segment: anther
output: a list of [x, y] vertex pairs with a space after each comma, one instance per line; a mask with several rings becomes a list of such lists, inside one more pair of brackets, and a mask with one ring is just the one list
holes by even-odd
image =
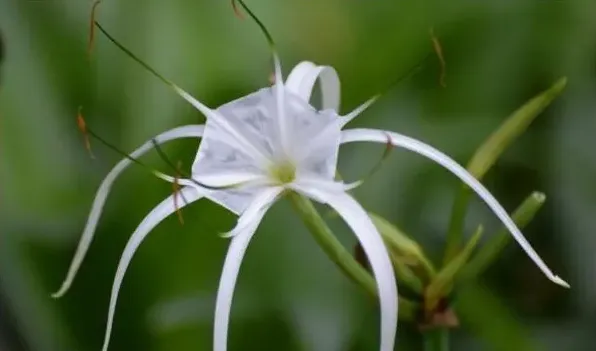
[[103, 0], [95, 0], [92, 6], [90, 17], [89, 32], [89, 37], [87, 51], [89, 57], [90, 59], [91, 55], [94, 45], [95, 37], [95, 22], [96, 12], [99, 5], [102, 1]]
[[77, 117], [77, 125], [84, 137], [85, 147], [89, 154], [92, 159], [96, 159], [92, 151], [88, 132], [87, 128], [86, 123], [82, 114], [82, 106], [80, 106], [78, 110]]
[[440, 84], [444, 89], [446, 86], [445, 78], [446, 74], [446, 63], [444, 58], [441, 44], [439, 40], [436, 36], [434, 32], [434, 27], [431, 27], [429, 31], [433, 45], [434, 50], [439, 60], [441, 70], [440, 77]]

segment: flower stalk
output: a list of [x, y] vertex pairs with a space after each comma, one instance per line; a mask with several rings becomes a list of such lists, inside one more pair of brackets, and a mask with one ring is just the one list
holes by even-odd
[[[377, 290], [374, 278], [368, 272], [338, 240], [309, 199], [295, 192], [290, 192], [287, 197], [313, 237], [327, 255], [348, 277], [372, 296], [377, 297]], [[420, 307], [415, 302], [399, 296], [399, 319], [413, 321]]]
[[449, 351], [449, 330], [441, 327], [436, 327], [423, 332], [424, 351]]

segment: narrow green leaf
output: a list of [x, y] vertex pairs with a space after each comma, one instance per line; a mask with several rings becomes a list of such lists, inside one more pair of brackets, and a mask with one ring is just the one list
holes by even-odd
[[[502, 227], [498, 232], [491, 236], [488, 242], [480, 248], [478, 252], [467, 264], [462, 271], [461, 279], [467, 281], [474, 279], [484, 272], [490, 264], [497, 260], [503, 249], [512, 241], [512, 237], [506, 228]], [[534, 192], [524, 200], [524, 202], [513, 212], [512, 217], [517, 226], [521, 229], [531, 222], [535, 215], [545, 202], [546, 198], [545, 194], [538, 192]]]
[[[516, 111], [494, 132], [489, 136], [483, 144], [479, 147], [467, 166], [468, 171], [479, 180], [487, 173], [501, 155], [528, 127], [536, 117], [548, 107], [551, 103], [563, 90], [567, 83], [567, 78], [563, 77], [548, 89], [530, 100]], [[448, 262], [455, 256], [461, 245], [465, 216], [469, 199], [471, 192], [467, 186], [463, 185], [460, 190], [454, 201], [453, 208], [447, 235], [447, 242], [444, 259], [444, 263]]]
[[463, 250], [440, 271], [426, 289], [425, 294], [426, 310], [433, 310], [440, 298], [441, 298], [447, 295], [452, 287], [457, 275], [468, 261], [473, 251], [482, 235], [483, 227], [479, 226], [466, 245]]
[[482, 178], [493, 165], [507, 147], [522, 134], [537, 116], [548, 107], [551, 103], [563, 90], [567, 83], [567, 78], [563, 77], [556, 82], [553, 86], [528, 102], [515, 112], [502, 124], [500, 128], [493, 133], [477, 151], [472, 158], [467, 167], [470, 172], [477, 178]]

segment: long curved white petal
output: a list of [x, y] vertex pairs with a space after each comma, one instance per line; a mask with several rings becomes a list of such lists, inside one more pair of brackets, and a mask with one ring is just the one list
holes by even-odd
[[[112, 186], [117, 177], [133, 162], [129, 159], [124, 158], [107, 175], [102, 182], [96, 194], [86, 225], [65, 279], [62, 284], [59, 290], [51, 296], [57, 298], [61, 297], [67, 292], [71, 285], [94, 237], [94, 233], [107, 197]], [[159, 144], [181, 138], [199, 138], [203, 137], [204, 125], [188, 125], [172, 129], [158, 135], [153, 139]], [[130, 156], [136, 159], [154, 148], [153, 141], [148, 141], [132, 152]]]
[[324, 189], [303, 186], [296, 190], [316, 200], [327, 204], [337, 212], [351, 228], [359, 241], [367, 257], [376, 280], [380, 303], [381, 319], [381, 351], [393, 351], [394, 347], [398, 316], [398, 292], [393, 267], [386, 247], [379, 233], [364, 209], [346, 192], [330, 192]]
[[334, 68], [329, 66], [318, 66], [311, 62], [307, 61], [303, 61], [294, 67], [290, 73], [286, 81], [286, 89], [291, 92], [303, 98], [306, 102], [310, 101], [314, 85], [318, 78], [321, 86], [322, 104], [322, 110], [331, 109], [338, 113], [340, 105], [340, 83], [338, 75]]
[[[136, 229], [130, 238], [124, 250], [119, 262], [112, 288], [110, 300], [106, 330], [102, 350], [107, 351], [109, 344], [118, 295], [124, 276], [134, 254], [151, 230], [155, 228], [160, 222], [179, 209], [201, 198], [202, 194], [192, 187], [186, 187], [181, 189], [179, 193], [173, 194], [156, 206], [143, 220]], [[173, 196], [177, 196], [176, 202]]]
[[417, 153], [434, 161], [450, 171], [476, 192], [508, 229], [519, 244], [527, 254], [547, 277], [548, 279], [557, 284], [569, 288], [569, 284], [553, 273], [536, 252], [517, 227], [506, 211], [494, 197], [482, 184], [460, 165], [442, 152], [416, 139], [402, 135], [398, 133], [388, 131], [371, 129], [353, 129], [342, 131], [342, 143], [361, 141], [388, 143], [388, 137], [393, 145], [404, 148]]
[[264, 215], [273, 203], [275, 199], [284, 189], [280, 187], [269, 188], [260, 193], [238, 220], [238, 229], [231, 230], [235, 234], [232, 239], [226, 256], [219, 284], [216, 303], [214, 329], [214, 351], [226, 351], [229, 320], [230, 313], [234, 290], [241, 264], [248, 245]]

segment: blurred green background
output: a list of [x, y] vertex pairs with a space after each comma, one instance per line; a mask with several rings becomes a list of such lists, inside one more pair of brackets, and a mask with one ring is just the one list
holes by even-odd
[[[592, 350], [596, 341], [596, 183], [596, 119], [596, 3], [592, 0], [549, 1], [545, 0], [477, 1], [249, 0], [249, 4], [270, 29], [277, 43], [286, 75], [301, 59], [336, 67], [342, 80], [342, 112], [347, 112], [382, 89], [433, 49], [428, 29], [432, 26], [442, 45], [447, 64], [445, 89], [439, 85], [440, 66], [436, 57], [426, 61], [418, 73], [392, 90], [353, 124], [394, 130], [422, 139], [465, 163], [483, 139], [517, 107], [565, 74], [570, 82], [564, 93], [504, 155], [483, 181], [508, 210], [512, 210], [534, 189], [547, 193], [547, 204], [524, 232], [553, 270], [571, 283], [571, 291], [550, 284], [519, 248], [512, 244], [479, 283], [462, 291], [457, 307], [462, 327], [453, 336], [453, 350]], [[91, 62], [86, 51], [91, 0], [1, 0], [0, 31], [6, 48], [0, 83], [0, 293], [0, 351], [100, 350], [103, 336], [110, 290], [119, 256], [129, 235], [147, 212], [171, 192], [171, 187], [134, 166], [114, 185], [92, 247], [69, 294], [59, 301], [49, 297], [64, 279], [98, 185], [120, 156], [94, 142], [95, 161], [89, 158], [75, 122], [77, 108], [82, 104], [88, 124], [104, 137], [127, 151], [167, 128], [202, 121], [204, 117], [98, 34]], [[243, 264], [233, 307], [229, 350], [373, 350], [378, 348], [378, 307], [327, 259], [285, 201], [273, 207], [259, 230]], [[227, 243], [215, 234], [233, 227], [235, 217], [205, 200], [184, 209], [184, 227], [172, 216], [155, 229], [135, 256], [121, 291], [110, 350], [210, 350], [215, 293]], [[265, 40], [252, 22], [235, 17], [228, 1], [155, 0], [137, 1], [106, 0], [99, 8], [98, 19], [116, 38], [168, 77], [213, 108], [269, 84], [270, 58]], [[420, 157], [397, 149], [382, 170], [354, 193], [365, 207], [387, 217], [423, 244], [438, 260], [458, 182], [452, 175]], [[377, 159], [383, 147], [355, 145], [342, 150], [339, 166], [345, 179], [357, 177]], [[474, 201], [467, 218], [468, 233], [481, 221], [487, 229], [499, 228], [496, 218], [478, 201]], [[166, 145], [165, 152], [189, 167], [198, 142], [187, 140]], [[421, 350], [420, 340], [415, 326], [400, 324], [396, 350]], [[355, 245], [355, 238], [338, 219], [328, 219], [347, 247]], [[164, 163], [153, 152], [145, 161], [165, 170]]]

